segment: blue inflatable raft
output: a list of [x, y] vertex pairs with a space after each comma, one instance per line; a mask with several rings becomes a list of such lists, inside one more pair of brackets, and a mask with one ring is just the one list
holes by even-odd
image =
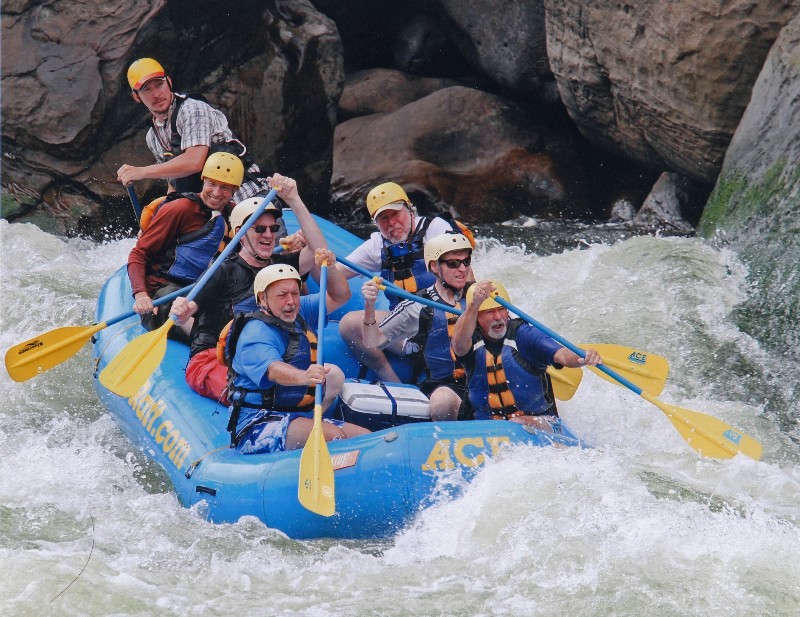
[[[213, 522], [234, 522], [244, 516], [253, 516], [290, 537], [300, 539], [331, 537], [362, 539], [390, 537], [444, 492], [452, 496], [456, 483], [441, 481], [451, 473], [469, 480], [487, 459], [503, 447], [518, 444], [565, 447], [583, 445], [562, 423], [562, 434], [547, 433], [511, 422], [483, 421], [432, 423], [422, 415], [403, 409], [406, 397], [410, 408], [420, 407], [417, 388], [398, 385], [387, 388], [355, 382], [356, 395], [359, 387], [378, 388], [380, 397], [365, 397], [367, 408], [362, 415], [346, 417], [370, 427], [385, 427], [366, 436], [328, 443], [335, 470], [336, 512], [332, 517], [319, 516], [301, 507], [297, 496], [300, 450], [264, 455], [241, 455], [229, 447], [228, 409], [189, 390], [183, 378], [189, 352], [185, 345], [169, 340], [164, 360], [136, 395], [125, 400], [102, 387], [97, 376], [126, 344], [145, 332], [135, 317], [105, 328], [96, 335], [92, 351], [96, 361], [94, 384], [100, 398], [126, 436], [166, 470], [180, 501], [186, 508], [205, 501], [200, 510]], [[352, 278], [353, 299], [331, 316], [325, 331], [326, 361], [339, 364], [349, 378], [356, 378], [359, 366], [338, 336], [338, 319], [344, 311], [362, 308], [360, 289], [363, 279]], [[97, 322], [107, 321], [130, 310], [132, 299], [126, 268], [121, 268], [106, 282], [98, 300]], [[361, 240], [327, 221], [317, 218], [330, 247], [337, 254], [347, 255]], [[352, 405], [339, 405], [327, 411], [327, 415], [350, 413]], [[289, 211], [284, 217], [290, 232], [298, 225]]]

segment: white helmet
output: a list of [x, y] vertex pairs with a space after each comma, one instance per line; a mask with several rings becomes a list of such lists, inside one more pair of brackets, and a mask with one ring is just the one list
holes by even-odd
[[273, 283], [281, 280], [296, 279], [300, 285], [302, 282], [301, 276], [293, 266], [286, 264], [272, 264], [260, 270], [257, 274], [254, 281], [254, 293], [257, 300], [259, 294], [265, 291]]
[[[263, 197], [253, 197], [241, 201], [234, 207], [229, 218], [231, 229], [235, 231], [242, 226], [247, 219], [253, 214], [263, 201]], [[271, 201], [263, 212], [273, 214], [276, 219], [282, 217], [282, 209], [275, 201]]]
[[427, 269], [430, 270], [430, 261], [439, 261], [444, 254], [452, 251], [467, 250], [472, 253], [473, 247], [468, 238], [462, 234], [458, 233], [444, 233], [433, 238], [426, 243], [424, 249], [424, 259]]

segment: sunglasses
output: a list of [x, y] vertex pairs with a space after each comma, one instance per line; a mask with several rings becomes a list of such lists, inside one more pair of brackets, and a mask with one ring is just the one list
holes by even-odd
[[276, 234], [280, 231], [281, 227], [279, 224], [273, 224], [271, 225], [257, 225], [250, 228], [257, 234], [262, 234], [269, 230], [272, 234]]
[[471, 256], [463, 259], [453, 259], [441, 260], [439, 263], [446, 265], [450, 269], [458, 269], [462, 264], [466, 267], [469, 267], [471, 264]]
[[147, 81], [137, 92], [142, 93], [142, 92], [147, 93], [154, 90], [162, 87], [167, 81], [167, 77], [155, 77]]

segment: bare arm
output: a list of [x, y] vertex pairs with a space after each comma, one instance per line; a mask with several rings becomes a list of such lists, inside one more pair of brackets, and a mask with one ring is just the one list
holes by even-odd
[[491, 295], [491, 293], [495, 288], [491, 281], [484, 281], [476, 284], [475, 290], [471, 302], [466, 308], [465, 312], [458, 318], [454, 327], [451, 345], [454, 353], [457, 357], [466, 355], [469, 351], [472, 345], [472, 336], [477, 325], [477, 317], [481, 303]]
[[282, 361], [272, 362], [267, 371], [267, 375], [269, 380], [275, 383], [286, 386], [300, 386], [304, 385], [313, 386], [324, 383], [325, 375], [331, 370], [330, 366], [324, 367], [318, 364], [311, 364], [308, 369], [302, 370]]
[[554, 354], [554, 362], [570, 368], [580, 368], [588, 365], [595, 366], [601, 363], [602, 360], [598, 352], [592, 349], [586, 349], [586, 358], [582, 358], [575, 353], [565, 347], [563, 347]]
[[189, 147], [179, 155], [162, 163], [158, 163], [142, 167], [138, 167], [125, 164], [119, 168], [117, 178], [124, 186], [132, 182], [144, 179], [158, 179], [179, 178], [201, 172], [205, 163], [209, 150], [208, 146], [198, 145]]
[[327, 243], [318, 225], [299, 195], [297, 184], [294, 179], [279, 174], [275, 174], [268, 178], [270, 185], [278, 190], [278, 194], [285, 203], [291, 208], [297, 219], [304, 236], [307, 245], [300, 253], [300, 269], [301, 273], [312, 271], [314, 278], [318, 281], [318, 270], [313, 272], [315, 261], [314, 255], [317, 249], [327, 248]]
[[378, 297], [379, 289], [374, 280], [370, 279], [363, 284], [362, 289], [362, 294], [364, 298], [364, 313], [362, 330], [363, 342], [366, 348], [383, 348], [389, 341], [378, 326], [375, 311], [375, 305]]
[[314, 255], [318, 269], [325, 260], [329, 264], [328, 269], [326, 307], [328, 313], [332, 312], [348, 301], [352, 295], [347, 280], [335, 266], [335, 254], [326, 248], [319, 248]]

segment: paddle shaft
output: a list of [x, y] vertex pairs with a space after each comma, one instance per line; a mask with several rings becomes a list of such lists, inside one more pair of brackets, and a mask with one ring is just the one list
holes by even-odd
[[138, 221], [140, 220], [142, 212], [142, 208], [140, 203], [137, 197], [132, 184], [128, 184], [126, 188], [137, 220]]
[[[259, 217], [263, 214], [267, 206], [277, 194], [277, 189], [273, 188], [262, 201], [253, 213], [242, 225], [240, 229], [234, 236], [225, 248], [195, 284], [194, 288], [190, 292], [187, 297], [187, 301], [192, 301], [225, 260], [238, 246], [242, 238]], [[173, 319], [177, 317], [172, 315]]]
[[[717, 456], [735, 456], [739, 451], [756, 460], [761, 459], [761, 444], [712, 416], [674, 406], [663, 402], [609, 368], [601, 364], [597, 368], [644, 399], [657, 407], [666, 415], [692, 447], [703, 453], [705, 440], [711, 447], [723, 450], [725, 454], [717, 454]], [[494, 300], [581, 357], [585, 357], [585, 352], [516, 307], [495, 293], [493, 293]], [[694, 436], [700, 437], [699, 442]]]
[[[551, 329], [545, 326], [498, 295], [494, 294], [494, 300], [507, 309], [512, 311], [521, 318], [575, 353], [581, 358], [585, 358], [586, 352], [562, 337]], [[603, 364], [599, 364], [596, 368], [600, 370], [637, 394], [641, 396], [644, 391], [639, 387], [612, 369]]]
[[[385, 292], [396, 296], [414, 301], [427, 306], [445, 311], [454, 314], [460, 315], [464, 312], [457, 307], [446, 305], [409, 292], [387, 281], [383, 281], [381, 285]], [[338, 261], [348, 268], [368, 278], [375, 278], [376, 275], [344, 258], [336, 256]]]
[[[324, 331], [327, 312], [327, 263], [323, 263], [320, 269], [319, 292], [319, 304], [317, 334], [317, 364], [324, 367]], [[315, 388], [315, 406], [321, 406], [323, 395], [323, 388], [322, 384], [317, 384]]]
[[[385, 292], [396, 296], [414, 301], [430, 307], [454, 314], [460, 315], [464, 312], [457, 307], [443, 304], [430, 299], [409, 292], [391, 283], [385, 281], [380, 285]], [[544, 332], [563, 345], [576, 353], [581, 357], [585, 357], [585, 352], [567, 341], [526, 314], [511, 306], [511, 310], [530, 323]], [[604, 362], [596, 367], [591, 367], [607, 374], [612, 379], [629, 388], [641, 395], [643, 390], [635, 384], [608, 367]], [[337, 257], [338, 261], [347, 267], [369, 278], [375, 278], [375, 275], [364, 268], [355, 264], [344, 258]]]
[[[333, 465], [325, 439], [322, 425], [323, 383], [315, 385], [315, 401], [313, 419], [313, 427], [303, 447], [300, 459], [298, 485], [298, 499], [302, 506], [314, 513], [323, 516], [332, 516], [335, 512], [335, 485]], [[316, 363], [322, 367], [324, 363], [324, 330], [327, 311], [327, 263], [323, 262], [320, 269], [318, 322], [317, 333], [317, 354]]]
[[[192, 290], [195, 285], [194, 283], [162, 297], [153, 300], [153, 307], [160, 306], [188, 293]], [[104, 322], [106, 327], [113, 325], [137, 314], [134, 310], [120, 315]]]

